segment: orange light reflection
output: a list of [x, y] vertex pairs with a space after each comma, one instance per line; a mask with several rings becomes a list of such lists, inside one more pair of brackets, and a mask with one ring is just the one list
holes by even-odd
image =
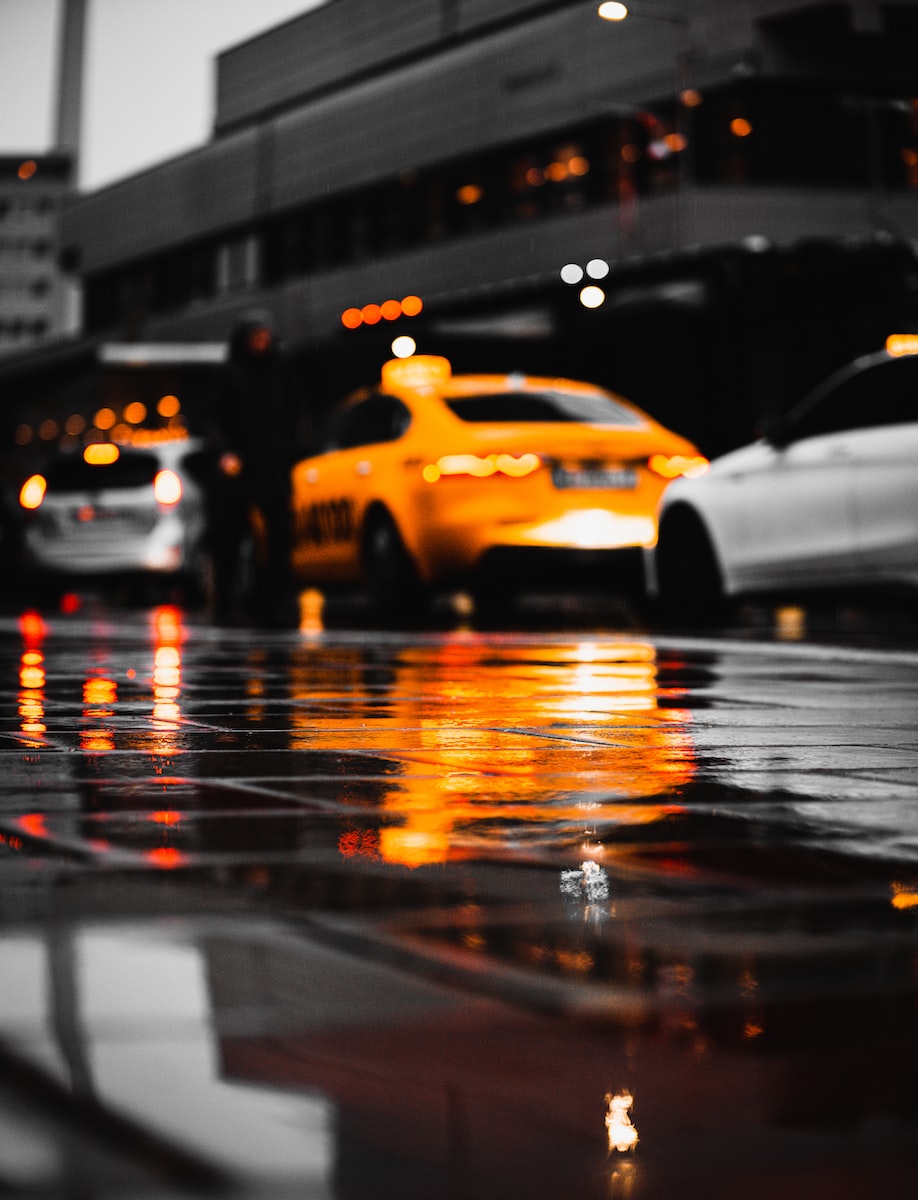
[[631, 1119], [630, 1112], [634, 1099], [630, 1091], [624, 1089], [614, 1095], [606, 1094], [606, 1106], [605, 1123], [607, 1132], [608, 1150], [610, 1156], [614, 1150], [621, 1153], [633, 1151], [639, 1140], [638, 1132]]
[[386, 720], [367, 724], [366, 709], [344, 706], [326, 720], [316, 716], [315, 700], [339, 697], [350, 702], [366, 668], [360, 648], [316, 646], [305, 640], [298, 649], [290, 680], [291, 696], [312, 701], [293, 708], [290, 748], [339, 750], [350, 725], [360, 752], [397, 760], [398, 770], [374, 799], [379, 808], [378, 831], [366, 820], [338, 844], [341, 854], [351, 856], [375, 839], [382, 859], [412, 867], [481, 855], [498, 856], [546, 843], [590, 846], [590, 858], [606, 861], [629, 851], [603, 842], [603, 831], [658, 822], [682, 811], [679, 791], [696, 773], [690, 711], [659, 707], [656, 653], [653, 645], [637, 640], [599, 640], [531, 646], [489, 642], [460, 631], [437, 646], [404, 647], [388, 679]]
[[167, 757], [177, 752], [177, 734], [181, 727], [181, 713], [180, 704], [182, 677], [182, 647], [187, 635], [178, 608], [164, 604], [153, 611], [151, 621], [154, 644], [152, 683], [154, 728], [158, 734], [154, 749], [155, 755]]
[[891, 903], [894, 908], [904, 910], [918, 907], [918, 883], [907, 884], [893, 881]]
[[178, 849], [170, 847], [157, 847], [144, 852], [144, 858], [150, 865], [162, 869], [174, 869], [187, 863], [188, 859], [186, 855]]

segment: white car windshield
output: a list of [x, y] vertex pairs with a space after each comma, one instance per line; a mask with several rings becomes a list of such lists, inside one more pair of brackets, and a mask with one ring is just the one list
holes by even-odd
[[89, 464], [81, 457], [63, 458], [49, 465], [46, 474], [49, 493], [61, 494], [115, 488], [136, 488], [151, 484], [160, 465], [159, 460], [152, 453], [121, 454], [115, 462], [100, 464]]

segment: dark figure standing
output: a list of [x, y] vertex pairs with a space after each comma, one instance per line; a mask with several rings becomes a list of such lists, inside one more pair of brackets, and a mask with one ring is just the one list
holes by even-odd
[[241, 583], [252, 602], [252, 616], [272, 624], [289, 624], [296, 604], [290, 562], [292, 535], [291, 510], [291, 470], [296, 452], [301, 415], [296, 390], [281, 356], [270, 320], [260, 314], [242, 318], [231, 334], [229, 360], [219, 379], [207, 429], [219, 456], [219, 469], [211, 497], [211, 543], [214, 561], [216, 603], [224, 611], [240, 593], [243, 547], [249, 543], [254, 530], [256, 549], [252, 580]]

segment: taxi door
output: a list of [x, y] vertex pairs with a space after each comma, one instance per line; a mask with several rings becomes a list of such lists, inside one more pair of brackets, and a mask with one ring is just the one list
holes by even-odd
[[298, 573], [315, 582], [356, 582], [361, 574], [362, 533], [367, 506], [379, 493], [381, 459], [386, 455], [388, 445], [407, 425], [408, 409], [392, 397], [374, 395], [336, 411], [322, 440], [323, 452], [301, 462], [294, 469], [294, 565]]

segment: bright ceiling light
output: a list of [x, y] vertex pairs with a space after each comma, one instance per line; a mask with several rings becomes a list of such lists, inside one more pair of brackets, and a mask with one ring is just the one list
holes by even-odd
[[626, 5], [615, 0], [605, 0], [598, 8], [598, 15], [603, 19], [611, 21], [620, 21], [625, 19], [628, 15], [628, 9]]
[[604, 302], [606, 297], [604, 291], [600, 287], [593, 285], [588, 285], [581, 290], [580, 295], [580, 302], [585, 308], [592, 309], [599, 308]]

